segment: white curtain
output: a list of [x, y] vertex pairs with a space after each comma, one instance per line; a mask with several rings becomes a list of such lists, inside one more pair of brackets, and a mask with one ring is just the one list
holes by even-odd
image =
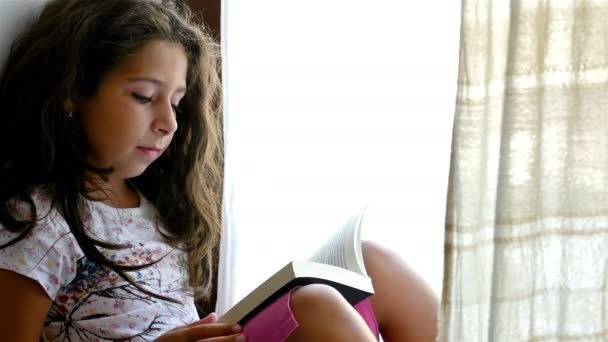
[[224, 232], [221, 249], [217, 310], [222, 313], [280, 267], [292, 259], [305, 259], [340, 224], [364, 204], [370, 203], [369, 215], [364, 224], [363, 238], [377, 241], [400, 253], [439, 294], [442, 285], [443, 237], [451, 136], [456, 90], [458, 54], [459, 3], [453, 1], [406, 2], [402, 1], [317, 0], [297, 1], [271, 0], [223, 0], [222, 37], [224, 60], [226, 152], [226, 175], [224, 205]]
[[608, 21], [608, 2], [599, 0], [553, 1], [463, 0], [458, 99], [455, 123], [447, 216], [445, 280], [440, 341], [604, 341], [608, 339], [608, 191]]

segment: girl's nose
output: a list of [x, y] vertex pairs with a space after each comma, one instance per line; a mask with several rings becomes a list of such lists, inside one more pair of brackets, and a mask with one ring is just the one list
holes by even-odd
[[159, 106], [157, 115], [153, 123], [153, 131], [162, 135], [168, 135], [172, 134], [176, 131], [177, 127], [177, 123], [173, 107], [170, 103]]

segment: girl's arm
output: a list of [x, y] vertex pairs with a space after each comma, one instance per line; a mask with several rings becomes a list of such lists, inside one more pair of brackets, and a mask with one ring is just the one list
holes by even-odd
[[4, 270], [0, 270], [0, 340], [5, 341], [39, 342], [44, 322], [50, 308], [52, 301], [40, 285], [35, 281], [19, 274]]

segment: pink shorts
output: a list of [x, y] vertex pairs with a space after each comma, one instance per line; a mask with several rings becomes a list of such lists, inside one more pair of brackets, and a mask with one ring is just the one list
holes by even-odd
[[[265, 309], [255, 316], [243, 326], [243, 332], [247, 337], [247, 342], [284, 342], [295, 330], [299, 326], [289, 306], [290, 295], [293, 290], [279, 298]], [[354, 306], [370, 328], [377, 340], [379, 339], [379, 331], [376, 319], [369, 299], [366, 299]]]

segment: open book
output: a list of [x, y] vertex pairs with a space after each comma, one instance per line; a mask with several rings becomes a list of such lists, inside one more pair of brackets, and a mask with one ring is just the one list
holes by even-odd
[[333, 237], [326, 241], [316, 253], [307, 261], [292, 261], [274, 274], [229, 310], [219, 319], [219, 323], [237, 323], [244, 324], [270, 304], [294, 287], [315, 283], [327, 284], [337, 289], [351, 305], [355, 305], [374, 293], [371, 280], [367, 275], [364, 264], [361, 246], [361, 223], [366, 209], [363, 209], [340, 228]]

